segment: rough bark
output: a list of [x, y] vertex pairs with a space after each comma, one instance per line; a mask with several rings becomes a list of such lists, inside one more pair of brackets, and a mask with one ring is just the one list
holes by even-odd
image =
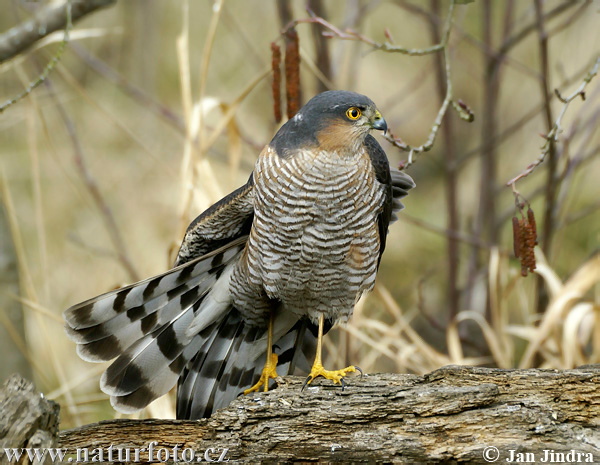
[[510, 370], [449, 366], [423, 376], [391, 374], [379, 374], [361, 378], [348, 378], [345, 391], [325, 381], [318, 381], [301, 392], [302, 378], [284, 377], [276, 390], [240, 398], [208, 419], [197, 421], [153, 420], [111, 420], [60, 432], [60, 446], [71, 449], [84, 446], [92, 453], [94, 448], [143, 447], [148, 448], [149, 442], [158, 441], [153, 449], [179, 447], [179, 455], [184, 448], [191, 448], [203, 455], [210, 447], [209, 456], [215, 460], [227, 448], [225, 459], [232, 461], [271, 462], [299, 461], [435, 463], [453, 461], [485, 463], [484, 451], [492, 459], [497, 447], [499, 463], [519, 453], [533, 454], [537, 463], [543, 458], [546, 450], [567, 454], [571, 449], [582, 454], [580, 463], [590, 459], [595, 463], [600, 462], [600, 366], [588, 366], [573, 370]]
[[[59, 405], [52, 401], [45, 398], [41, 393], [36, 391], [32, 383], [17, 375], [13, 375], [5, 383], [0, 392], [0, 464], [10, 463], [4, 453], [4, 448], [43, 448], [56, 447], [58, 436], [59, 414]], [[42, 464], [51, 463], [48, 457]]]
[[[5, 61], [23, 52], [37, 41], [50, 34], [65, 27], [66, 23], [66, 9], [67, 1], [57, 5], [53, 3], [41, 8], [35, 13], [33, 17], [1, 34], [0, 35], [0, 63]], [[114, 4], [117, 0], [72, 0], [71, 9], [71, 17], [73, 22], [98, 9]]]

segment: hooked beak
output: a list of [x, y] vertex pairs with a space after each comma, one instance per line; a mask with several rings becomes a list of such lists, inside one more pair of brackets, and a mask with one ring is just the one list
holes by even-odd
[[384, 135], [387, 131], [387, 124], [385, 120], [382, 116], [379, 111], [376, 111], [374, 120], [372, 123], [372, 127], [373, 129], [382, 130], [384, 131]]

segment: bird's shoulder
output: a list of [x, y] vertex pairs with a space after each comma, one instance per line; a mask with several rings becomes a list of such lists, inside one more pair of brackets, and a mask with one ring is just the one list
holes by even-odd
[[249, 233], [253, 217], [254, 182], [252, 173], [247, 183], [229, 194], [214, 204], [202, 213], [188, 226], [177, 257], [176, 265], [180, 265], [225, 245], [231, 241]]

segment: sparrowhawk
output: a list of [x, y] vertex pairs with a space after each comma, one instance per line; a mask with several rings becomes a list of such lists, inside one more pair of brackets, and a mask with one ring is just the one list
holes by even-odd
[[[135, 412], [166, 393], [177, 383], [177, 418], [194, 419], [210, 416], [213, 411], [227, 405], [241, 393], [268, 388], [270, 380], [279, 374], [291, 374], [296, 368], [310, 371], [307, 383], [320, 375], [339, 383], [355, 366], [328, 372], [321, 363], [321, 338], [336, 322], [348, 320], [359, 297], [373, 288], [389, 225], [403, 206], [400, 201], [415, 184], [408, 175], [390, 168], [385, 152], [370, 133], [370, 129], [387, 130], [387, 125], [371, 99], [351, 91], [327, 91], [316, 96], [283, 125], [260, 154], [248, 182], [206, 210], [188, 228], [173, 269], [155, 277], [107, 293], [71, 307], [65, 313], [68, 334], [77, 344], [78, 354], [85, 360], [97, 362], [115, 359], [101, 377], [101, 387], [118, 411]], [[311, 370], [309, 361], [317, 351]]]

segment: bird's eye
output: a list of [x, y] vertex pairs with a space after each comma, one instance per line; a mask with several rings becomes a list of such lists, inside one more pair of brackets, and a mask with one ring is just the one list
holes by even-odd
[[355, 107], [350, 107], [346, 112], [346, 116], [351, 120], [357, 120], [361, 115], [361, 111], [359, 108]]

